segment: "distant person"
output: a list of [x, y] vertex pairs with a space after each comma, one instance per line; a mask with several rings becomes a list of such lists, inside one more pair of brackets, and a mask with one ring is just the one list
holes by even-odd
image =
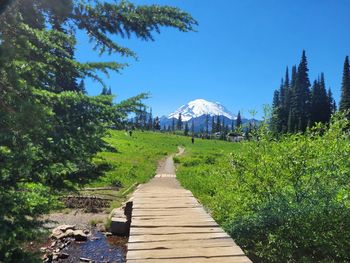
[[131, 129], [129, 132], [130, 137], [132, 137], [132, 133], [133, 133]]
[[191, 138], [192, 144], [194, 144], [194, 137]]

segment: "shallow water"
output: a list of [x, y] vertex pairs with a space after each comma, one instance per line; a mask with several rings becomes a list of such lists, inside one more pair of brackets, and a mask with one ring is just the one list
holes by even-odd
[[100, 232], [94, 232], [87, 242], [74, 242], [60, 252], [69, 254], [69, 258], [62, 260], [61, 258], [60, 262], [80, 262], [80, 258], [86, 258], [97, 263], [107, 262], [112, 263], [122, 263], [126, 262], [126, 248], [127, 238], [114, 236], [106, 237]]

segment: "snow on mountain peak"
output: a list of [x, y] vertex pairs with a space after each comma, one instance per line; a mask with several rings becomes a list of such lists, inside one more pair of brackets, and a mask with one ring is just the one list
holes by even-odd
[[202, 99], [198, 99], [191, 101], [187, 104], [182, 106], [174, 112], [170, 114], [169, 114], [168, 118], [174, 118], [178, 119], [179, 113], [181, 113], [182, 119], [183, 121], [187, 121], [193, 118], [195, 118], [199, 117], [203, 115], [218, 116], [224, 116], [230, 119], [236, 119], [236, 117], [222, 105], [220, 103], [216, 102], [212, 102]]

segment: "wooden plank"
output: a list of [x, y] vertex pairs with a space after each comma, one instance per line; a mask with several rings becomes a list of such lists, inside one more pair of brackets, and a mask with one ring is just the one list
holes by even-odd
[[221, 228], [219, 227], [210, 227], [212, 228], [204, 227], [174, 227], [170, 226], [172, 227], [164, 227], [148, 228], [142, 228], [134, 227], [132, 228], [130, 233], [133, 235], [146, 235], [151, 234], [156, 232], [158, 235], [163, 234], [169, 234], [167, 235], [186, 233], [221, 233], [223, 232]]
[[172, 248], [195, 247], [201, 248], [214, 247], [222, 247], [227, 246], [232, 247], [236, 246], [232, 239], [228, 237], [227, 238], [209, 239], [186, 240], [180, 241], [182, 242], [176, 241], [165, 241], [143, 242], [129, 242], [128, 245], [128, 251], [134, 250], [147, 249], [160, 249], [162, 248], [167, 249]]
[[128, 260], [137, 259], [159, 259], [174, 258], [178, 257], [179, 258], [202, 257], [206, 258], [207, 257], [219, 257], [239, 255], [243, 256], [241, 248], [237, 247], [222, 247], [219, 249], [215, 247], [204, 248], [200, 249], [199, 247], [186, 247], [188, 248], [182, 247], [184, 248], [159, 249], [141, 250], [136, 250], [128, 251]]
[[208, 258], [200, 257], [192, 258], [194, 257], [186, 258], [179, 258], [159, 259], [141, 259], [131, 260], [133, 259], [126, 261], [129, 263], [251, 263], [251, 261], [245, 256], [228, 256], [226, 257], [214, 257]]
[[191, 192], [182, 188], [177, 181], [175, 177], [161, 174], [146, 184], [139, 187], [132, 197], [133, 204], [133, 211], [129, 241], [128, 245], [127, 262], [138, 263], [204, 263], [208, 262], [233, 263], [251, 262], [244, 254], [240, 247], [223, 231], [201, 205], [193, 196]]

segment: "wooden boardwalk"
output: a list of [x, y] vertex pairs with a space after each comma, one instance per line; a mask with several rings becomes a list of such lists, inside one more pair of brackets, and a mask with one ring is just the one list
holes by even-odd
[[193, 196], [191, 192], [181, 187], [174, 174], [159, 174], [148, 183], [143, 185], [136, 190], [132, 198], [133, 206], [132, 221], [128, 246], [127, 259], [127, 263], [210, 263], [232, 263], [251, 262], [234, 242], [217, 224], [212, 218], [197, 201]]

